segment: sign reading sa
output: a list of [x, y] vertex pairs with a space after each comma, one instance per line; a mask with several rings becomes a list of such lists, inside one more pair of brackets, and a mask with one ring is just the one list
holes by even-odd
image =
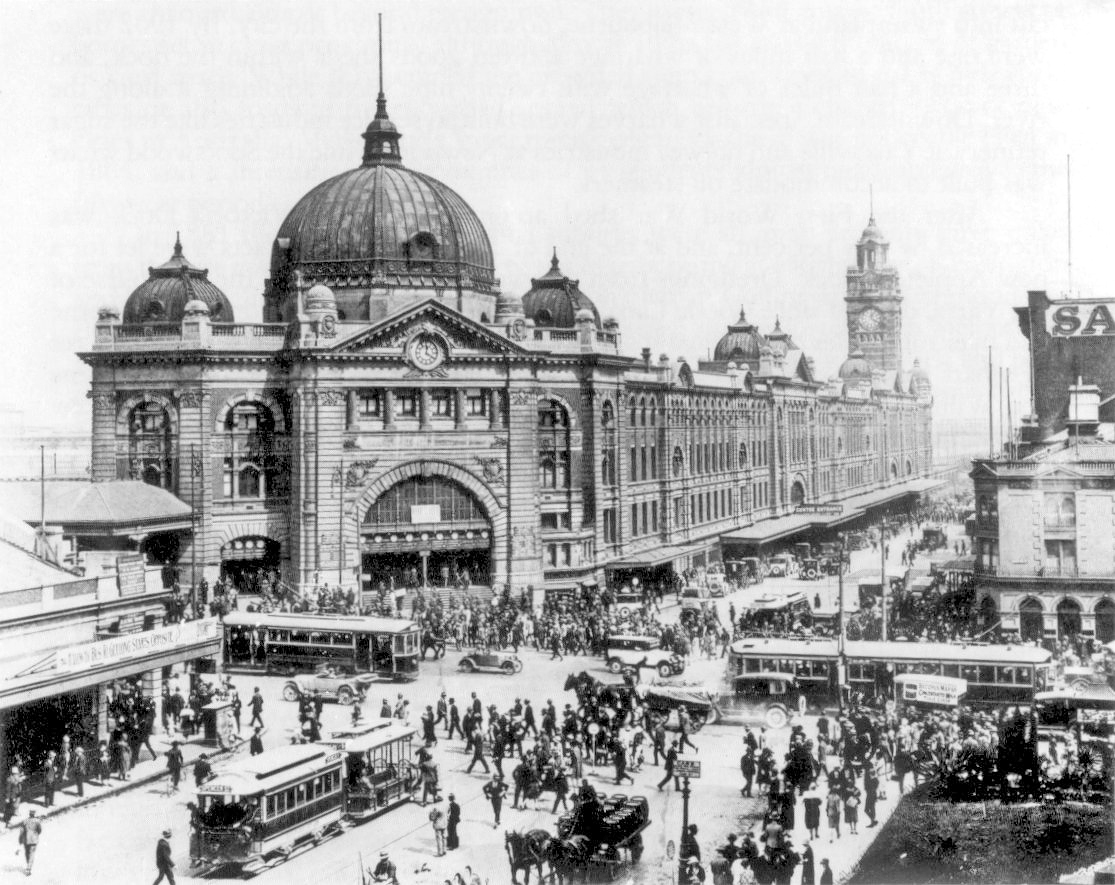
[[1046, 329], [1049, 335], [1055, 338], [1115, 336], [1115, 301], [1108, 299], [1078, 299], [1067, 301], [1056, 301], [1051, 305], [1052, 309], [1046, 312]]

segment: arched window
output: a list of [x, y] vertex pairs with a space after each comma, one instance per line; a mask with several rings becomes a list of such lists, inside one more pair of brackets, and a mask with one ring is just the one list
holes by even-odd
[[1041, 602], [1033, 597], [1028, 597], [1019, 605], [1020, 619], [1020, 635], [1025, 640], [1041, 640], [1044, 635], [1044, 627], [1043, 608]]
[[1075, 498], [1073, 494], [1057, 493], [1046, 493], [1044, 497], [1045, 527], [1056, 529], [1075, 527], [1076, 523]]
[[657, 403], [653, 398], [649, 401], [650, 417], [650, 426], [656, 426]]
[[225, 499], [284, 497], [287, 493], [288, 472], [275, 454], [274, 437], [276, 430], [271, 410], [260, 402], [243, 402], [232, 406], [225, 419], [224, 428], [226, 450], [223, 488]]
[[640, 398], [639, 403], [639, 411], [640, 409], [639, 422], [640, 426], [647, 426], [647, 407], [645, 398]]
[[1073, 638], [1081, 632], [1081, 606], [1073, 599], [1064, 599], [1057, 605], [1057, 614], [1058, 636], [1065, 638]]
[[164, 406], [156, 402], [144, 401], [134, 407], [128, 415], [128, 461], [124, 470], [118, 472], [119, 478], [128, 478], [174, 491], [174, 443], [170, 415]]
[[614, 407], [610, 401], [605, 401], [602, 406], [601, 415], [601, 423], [604, 428], [611, 428], [614, 424]]
[[539, 486], [545, 489], [563, 489], [570, 487], [570, 459], [569, 416], [563, 405], [554, 399], [538, 403], [539, 461]]
[[637, 414], [637, 402], [633, 396], [629, 401], [629, 426], [633, 427], [636, 426]]
[[615, 459], [614, 454], [609, 451], [605, 451], [602, 456], [601, 467], [601, 473], [602, 483], [607, 486], [614, 486], [616, 482]]
[[1095, 607], [1095, 635], [1098, 642], [1104, 645], [1115, 640], [1115, 602], [1110, 598], [1105, 597], [1098, 602]]
[[745, 444], [740, 444], [738, 452], [738, 466], [741, 470], [747, 466], [747, 448]]
[[685, 462], [684, 455], [682, 448], [679, 446], [674, 449], [672, 460], [672, 471], [674, 477], [680, 477], [684, 470], [684, 466]]
[[261, 472], [258, 467], [253, 464], [242, 466], [238, 475], [237, 494], [238, 498], [260, 498], [262, 493]]

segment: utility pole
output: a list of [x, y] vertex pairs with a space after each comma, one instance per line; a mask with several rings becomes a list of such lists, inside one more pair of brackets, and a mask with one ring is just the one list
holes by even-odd
[[191, 588], [190, 593], [192, 614], [196, 613], [198, 598], [197, 599], [196, 554], [198, 540], [196, 506], [196, 488], [199, 471], [199, 465], [196, 458], [195, 445], [191, 442], [190, 449], [191, 479], [190, 486], [191, 508]]
[[[885, 541], [880, 544], [881, 608], [881, 615], [882, 619], [881, 630], [881, 641], [886, 642], [888, 637], [887, 616], [887, 604], [888, 586], [886, 552], [886, 546]], [[880, 532], [881, 539], [885, 534], [885, 519], [881, 521]]]
[[[838, 677], [839, 707], [843, 713], [845, 688], [847, 680], [847, 670], [845, 649], [846, 637], [846, 631], [844, 609], [844, 586], [843, 569], [839, 569], [838, 574]], [[844, 555], [846, 539], [844, 533], [839, 533], [841, 563]], [[882, 542], [885, 544], [885, 537]]]

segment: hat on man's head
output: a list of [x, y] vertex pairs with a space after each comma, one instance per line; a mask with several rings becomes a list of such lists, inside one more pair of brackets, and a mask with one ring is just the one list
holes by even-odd
[[384, 859], [388, 858], [388, 852], [386, 851], [381, 851], [379, 855], [380, 859]]
[[162, 831], [162, 836], [165, 838], [170, 838], [172, 835], [172, 831], [169, 829], [164, 829], [166, 830]]

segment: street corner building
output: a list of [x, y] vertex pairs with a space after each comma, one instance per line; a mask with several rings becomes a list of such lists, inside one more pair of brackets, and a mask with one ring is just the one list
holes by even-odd
[[380, 93], [357, 166], [310, 189], [279, 224], [263, 289], [261, 321], [242, 322], [208, 270], [188, 260], [181, 243], [118, 308], [101, 308], [91, 349], [79, 355], [92, 369], [92, 469], [94, 481], [142, 481], [170, 491], [193, 510], [190, 529], [146, 534], [140, 549], [154, 562], [192, 566], [197, 579], [267, 568], [298, 593], [326, 583], [366, 591], [407, 578], [445, 587], [466, 569], [474, 585], [532, 594], [537, 606], [547, 593], [717, 561], [727, 545], [757, 548], [794, 533], [862, 516], [869, 507], [919, 493], [930, 486], [932, 389], [924, 370], [902, 368], [902, 297], [886, 239], [872, 218], [855, 247], [856, 264], [847, 271], [848, 360], [826, 381], [781, 323], [765, 334], [741, 314], [720, 337], [708, 362], [623, 352], [621, 329], [547, 251], [540, 255], [541, 274], [521, 296], [502, 291], [490, 240], [477, 214], [450, 186], [402, 164], [401, 136]]

